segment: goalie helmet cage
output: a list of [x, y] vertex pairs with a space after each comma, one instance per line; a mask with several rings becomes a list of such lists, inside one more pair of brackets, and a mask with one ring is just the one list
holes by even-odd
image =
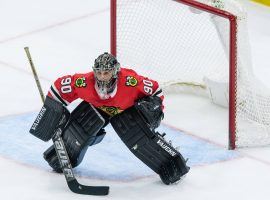
[[229, 100], [228, 104], [229, 110], [229, 148], [259, 146], [270, 144], [270, 96], [268, 88], [258, 81], [253, 74], [248, 35], [246, 24], [246, 13], [236, 0], [111, 0], [111, 53], [116, 56], [123, 66], [130, 66], [140, 73], [147, 75], [159, 81], [163, 88], [186, 88], [190, 86], [191, 90], [204, 90], [209, 92], [211, 86], [207, 85], [207, 80], [213, 80], [209, 83], [228, 83], [223, 92], [228, 92]]

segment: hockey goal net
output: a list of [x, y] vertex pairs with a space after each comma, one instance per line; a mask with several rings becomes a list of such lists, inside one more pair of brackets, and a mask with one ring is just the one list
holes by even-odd
[[233, 0], [111, 0], [111, 52], [115, 55], [123, 66], [129, 66], [141, 73], [159, 81], [164, 89], [176, 91], [189, 88], [196, 93], [208, 94], [211, 100], [215, 103], [229, 108], [229, 148], [266, 145], [270, 144], [270, 97], [269, 90], [258, 81], [253, 75], [245, 12], [239, 4]]

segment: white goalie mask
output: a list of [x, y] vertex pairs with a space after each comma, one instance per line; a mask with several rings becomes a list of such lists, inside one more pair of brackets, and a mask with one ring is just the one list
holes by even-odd
[[[112, 55], [106, 52], [105, 53], [100, 55], [95, 61], [93, 68], [94, 73], [97, 87], [98, 87], [98, 92], [101, 94], [105, 95], [109, 94], [114, 91], [114, 90], [116, 86], [118, 77], [118, 73], [120, 70], [120, 65], [116, 58]], [[106, 72], [104, 71], [108, 71], [112, 72], [112, 75], [110, 79], [105, 81], [103, 80], [99, 80], [97, 74], [100, 72]]]

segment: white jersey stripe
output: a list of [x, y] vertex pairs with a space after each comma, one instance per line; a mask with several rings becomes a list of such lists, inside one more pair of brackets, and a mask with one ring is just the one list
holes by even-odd
[[[54, 99], [62, 103], [63, 102], [67, 105], [71, 104], [70, 103], [62, 98], [61, 97], [61, 95], [60, 95], [58, 90], [57, 89], [54, 84], [52, 84], [50, 90], [49, 90]], [[55, 95], [56, 92], [57, 95]], [[58, 98], [60, 97], [61, 99]]]
[[164, 94], [163, 93], [162, 90], [159, 86], [153, 94], [154, 97], [154, 95], [160, 97]]

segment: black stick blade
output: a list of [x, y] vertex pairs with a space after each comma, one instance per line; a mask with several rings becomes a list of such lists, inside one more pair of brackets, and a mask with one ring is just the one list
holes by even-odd
[[109, 194], [109, 187], [107, 186], [87, 186], [79, 184], [76, 179], [72, 179], [74, 180], [68, 181], [68, 186], [72, 192], [79, 194], [92, 195], [100, 196], [104, 196]]

